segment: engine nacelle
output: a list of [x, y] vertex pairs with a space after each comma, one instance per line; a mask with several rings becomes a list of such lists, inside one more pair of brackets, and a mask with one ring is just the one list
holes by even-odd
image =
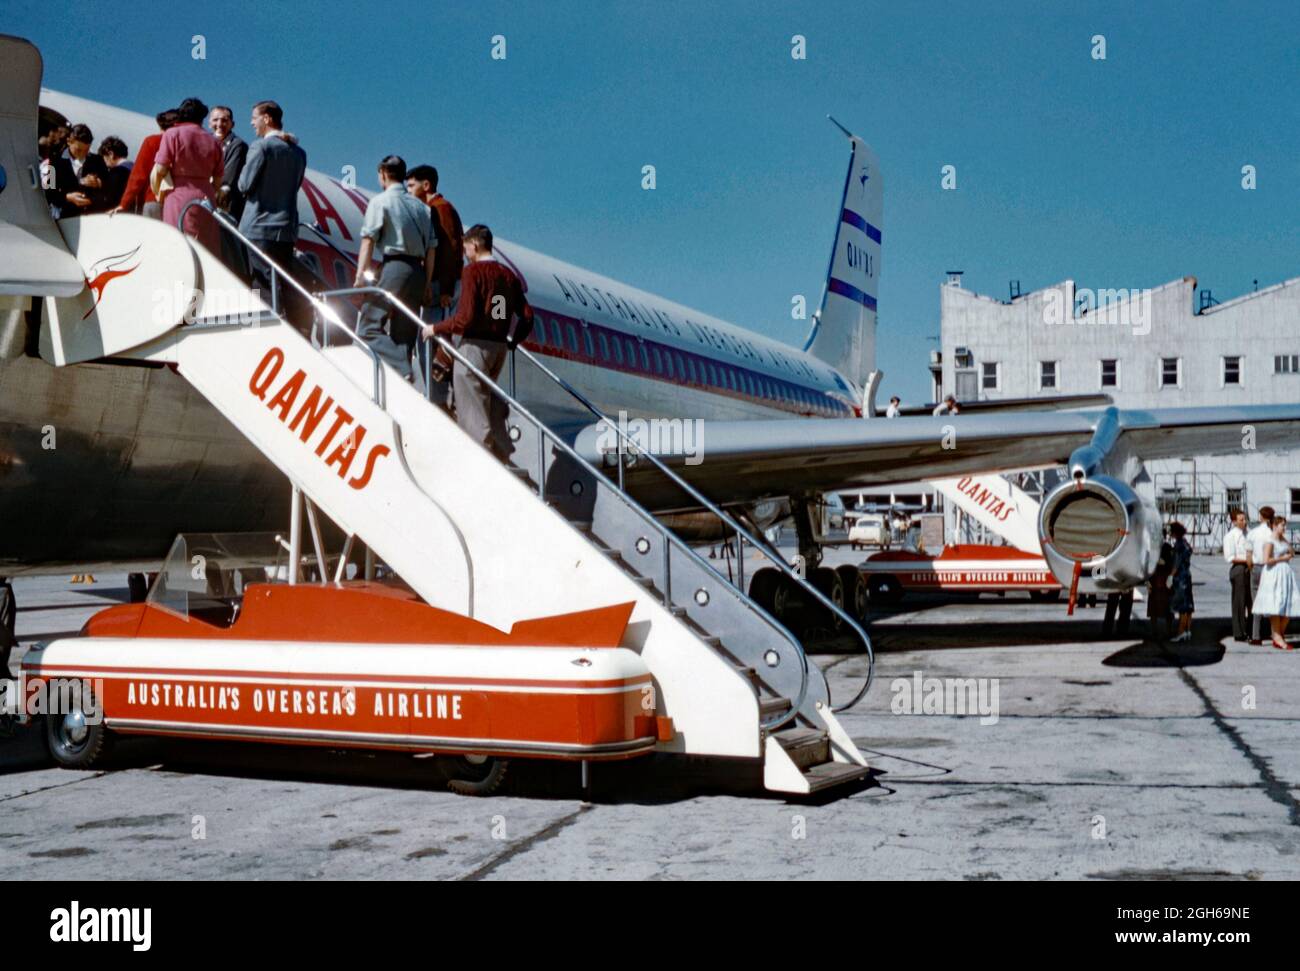
[[1058, 486], [1042, 503], [1039, 520], [1039, 534], [1047, 564], [1061, 584], [1069, 591], [1079, 570], [1079, 593], [1105, 593], [1126, 590], [1144, 583], [1155, 570], [1161, 546], [1162, 526], [1155, 505], [1140, 498], [1131, 486], [1109, 476], [1101, 475], [1090, 478], [1079, 476]]

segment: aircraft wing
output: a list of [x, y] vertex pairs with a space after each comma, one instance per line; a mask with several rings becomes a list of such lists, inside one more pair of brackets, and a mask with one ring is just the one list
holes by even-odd
[[[807, 492], [835, 491], [975, 473], [1031, 469], [1065, 464], [1075, 449], [1091, 444], [1099, 420], [1114, 411], [1120, 427], [1118, 446], [1139, 460], [1300, 448], [1300, 404], [1293, 405], [961, 415], [940, 417], [734, 421], [669, 421], [666, 425], [632, 419], [625, 429], [640, 447], [655, 454], [707, 496], [731, 503]], [[663, 476], [646, 463], [627, 469], [627, 483], [652, 507], [662, 509], [690, 505], [677, 488], [661, 488]], [[617, 462], [617, 436], [597, 425], [584, 428], [575, 443], [579, 453], [610, 468]]]

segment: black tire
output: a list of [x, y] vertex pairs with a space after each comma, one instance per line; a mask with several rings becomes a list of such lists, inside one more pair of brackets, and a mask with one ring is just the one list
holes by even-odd
[[892, 605], [901, 602], [904, 596], [904, 591], [898, 579], [892, 575], [884, 574], [871, 577], [867, 584], [871, 602]]
[[109, 755], [113, 746], [113, 736], [100, 718], [92, 724], [88, 723], [88, 712], [79, 709], [62, 714], [45, 715], [47, 747], [53, 760], [62, 767], [72, 769], [90, 769], [102, 763]]
[[130, 573], [127, 578], [129, 597], [129, 603], [138, 603], [143, 602], [146, 598], [148, 590], [148, 586], [144, 573]]
[[771, 567], [765, 567], [756, 571], [750, 583], [748, 597], [769, 613], [773, 612], [777, 590], [784, 578], [780, 571]]
[[861, 622], [866, 620], [869, 609], [869, 594], [864, 577], [856, 565], [844, 564], [837, 568], [843, 589], [843, 600], [846, 612], [857, 621]]
[[506, 775], [509, 763], [506, 759], [484, 756], [454, 756], [441, 759], [443, 771], [446, 775], [447, 787], [450, 791], [466, 796], [489, 796], [500, 787]]
[[[810, 572], [808, 579], [811, 585], [838, 607], [843, 608], [845, 601], [844, 588], [841, 578], [837, 571], [828, 567], [817, 567]], [[844, 626], [844, 622], [838, 614], [823, 607], [818, 601], [812, 605], [815, 623], [832, 631], [838, 631]]]

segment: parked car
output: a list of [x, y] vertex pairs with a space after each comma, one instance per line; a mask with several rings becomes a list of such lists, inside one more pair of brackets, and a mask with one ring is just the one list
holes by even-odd
[[887, 517], [881, 514], [866, 514], [859, 517], [853, 524], [849, 531], [848, 536], [851, 547], [855, 549], [869, 546], [888, 550], [891, 545], [891, 532], [888, 522]]

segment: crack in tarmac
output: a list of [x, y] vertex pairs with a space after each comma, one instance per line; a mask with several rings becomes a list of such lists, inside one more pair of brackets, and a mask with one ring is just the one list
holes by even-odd
[[1201, 700], [1214, 724], [1229, 741], [1253, 766], [1261, 780], [1260, 786], [1267, 797], [1287, 810], [1290, 825], [1300, 826], [1300, 802], [1290, 793], [1290, 787], [1276, 776], [1265, 759], [1248, 744], [1237, 729], [1230, 724], [1195, 678], [1180, 666], [1179, 677]]
[[470, 882], [482, 880], [516, 857], [527, 852], [537, 845], [553, 838], [561, 831], [576, 822], [583, 814], [595, 807], [591, 804], [583, 804], [575, 811], [555, 821], [528, 837], [510, 845], [498, 855], [479, 867], [458, 878], [462, 882]]

